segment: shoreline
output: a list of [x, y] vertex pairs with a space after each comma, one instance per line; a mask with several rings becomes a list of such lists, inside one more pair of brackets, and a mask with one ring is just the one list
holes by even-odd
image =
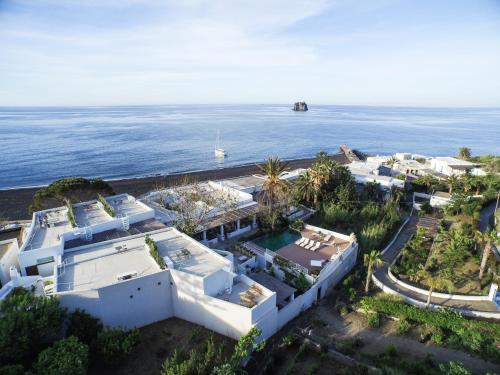
[[[200, 181], [228, 179], [258, 173], [257, 163], [216, 169], [193, 171], [143, 177], [137, 177], [112, 180], [105, 180], [113, 189], [115, 194], [128, 193], [134, 196], [139, 196], [151, 190], [155, 184], [161, 183], [168, 187], [176, 184], [183, 179], [187, 177], [194, 178]], [[29, 206], [32, 202], [32, 198], [35, 192], [46, 185], [36, 187], [10, 188], [0, 190], [0, 216], [9, 220], [29, 220], [30, 216], [28, 210]], [[284, 160], [290, 169], [305, 168], [309, 167], [315, 158], [309, 158]], [[331, 159], [343, 164], [348, 163], [348, 158], [342, 153], [331, 155]]]

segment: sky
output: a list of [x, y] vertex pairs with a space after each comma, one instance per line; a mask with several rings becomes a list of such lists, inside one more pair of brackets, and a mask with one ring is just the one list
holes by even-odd
[[210, 0], [0, 0], [0, 106], [34, 106], [95, 105], [289, 103], [302, 99], [312, 104], [423, 106], [500, 106], [500, 0], [356, 0]]

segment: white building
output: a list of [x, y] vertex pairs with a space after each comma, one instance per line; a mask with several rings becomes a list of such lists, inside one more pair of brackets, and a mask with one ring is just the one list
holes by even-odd
[[[53, 295], [60, 299], [61, 304], [70, 310], [83, 309], [102, 320], [105, 325], [125, 328], [140, 327], [174, 316], [203, 326], [224, 335], [237, 339], [248, 332], [255, 325], [262, 329], [264, 338], [268, 338], [302, 311], [324, 296], [327, 288], [340, 280], [354, 266], [358, 246], [354, 238], [313, 227], [306, 227], [304, 236], [322, 237], [323, 245], [309, 248], [285, 249], [283, 255], [266, 252], [248, 257], [210, 248], [172, 227], [166, 227], [155, 218], [155, 210], [130, 196], [125, 194], [105, 199], [115, 214], [109, 215], [109, 208], [93, 201], [37, 212], [33, 216], [31, 228], [25, 234], [17, 256], [22, 277], [14, 266], [9, 267], [9, 280], [0, 290], [0, 300], [4, 298], [16, 287], [35, 288], [38, 294]], [[299, 296], [293, 287], [284, 283], [278, 259], [288, 259], [290, 264], [305, 274], [312, 286]], [[146, 240], [147, 236], [153, 241], [159, 259], [163, 259], [164, 264], [157, 263]], [[266, 272], [267, 262], [275, 266], [277, 278]]]
[[[174, 226], [177, 220], [183, 219], [176, 210], [176, 204], [183, 199], [183, 194], [180, 190], [196, 189], [200, 196], [199, 201], [195, 203], [196, 209], [188, 215], [195, 221], [201, 221], [194, 237], [207, 245], [212, 245], [222, 240], [236, 237], [249, 232], [257, 227], [256, 216], [259, 210], [259, 205], [254, 200], [252, 194], [235, 188], [223, 182], [207, 181], [192, 187], [190, 185], [150, 192], [142, 197], [142, 201], [154, 210], [156, 217], [168, 226]], [[215, 206], [211, 206], [206, 202], [211, 200], [210, 204]]]
[[37, 212], [33, 214], [31, 225], [24, 233], [18, 256], [21, 275], [39, 275], [43, 277], [53, 275], [55, 265], [60, 260], [66, 249], [88, 241], [92, 241], [95, 236], [106, 232], [120, 229], [124, 231], [129, 230], [131, 225], [155, 218], [154, 210], [127, 194], [105, 198], [114, 211], [115, 216], [111, 216], [97, 200], [72, 205], [74, 223], [70, 220], [68, 207], [60, 207]]
[[462, 175], [467, 171], [471, 171], [476, 168], [476, 164], [466, 161], [451, 157], [436, 157], [431, 159], [430, 164], [432, 169], [440, 173], [442, 173], [448, 176], [455, 175]]
[[380, 184], [381, 187], [386, 190], [389, 190], [393, 187], [400, 188], [404, 188], [405, 181], [393, 177], [379, 174], [381, 165], [375, 161], [371, 161], [369, 162], [354, 162], [347, 165], [356, 182], [363, 185], [369, 182], [374, 182]]

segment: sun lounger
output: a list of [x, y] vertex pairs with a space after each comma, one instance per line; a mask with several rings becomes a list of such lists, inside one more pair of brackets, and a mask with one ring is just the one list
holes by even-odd
[[305, 249], [309, 250], [314, 246], [315, 242], [316, 241], [311, 241], [306, 247], [305, 245]]
[[306, 239], [302, 237], [296, 241], [295, 242], [296, 245], [301, 246], [302, 246], [302, 244], [305, 240]]
[[320, 242], [316, 242], [314, 246], [309, 250], [313, 251], [316, 251], [322, 244]]
[[304, 240], [301, 244], [300, 246], [305, 247], [308, 245], [310, 240], [308, 238], [304, 238]]
[[326, 242], [330, 241], [330, 240], [332, 236], [329, 234], [325, 236], [324, 241]]

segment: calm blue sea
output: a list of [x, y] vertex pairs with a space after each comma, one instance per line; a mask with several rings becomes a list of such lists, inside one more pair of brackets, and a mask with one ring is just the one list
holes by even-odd
[[[293, 112], [288, 105], [196, 105], [94, 107], [0, 108], [0, 188], [42, 185], [65, 176], [121, 178], [225, 167], [261, 161], [269, 155], [276, 155], [284, 159], [309, 157], [321, 150], [335, 153], [342, 142], [368, 153], [386, 154], [405, 151], [430, 155], [453, 155], [460, 146], [470, 146], [474, 154], [500, 154], [500, 109], [462, 109], [342, 106], [316, 106], [311, 103], [309, 112]], [[225, 160], [215, 159], [213, 151], [217, 129], [220, 129], [222, 147], [230, 154]]]

